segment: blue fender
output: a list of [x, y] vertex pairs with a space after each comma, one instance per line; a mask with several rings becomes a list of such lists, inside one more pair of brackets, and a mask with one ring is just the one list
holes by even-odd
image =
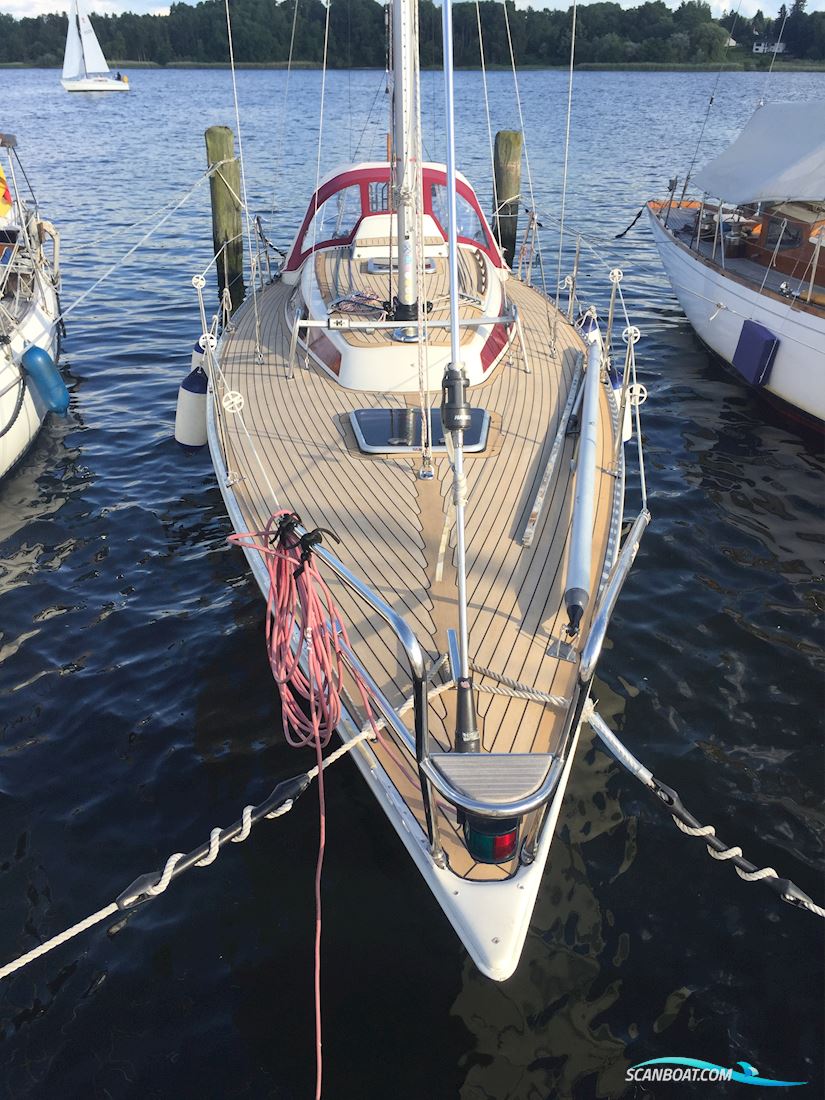
[[23, 369], [36, 388], [44, 403], [50, 411], [65, 415], [69, 406], [70, 396], [59, 370], [51, 356], [42, 348], [32, 345], [24, 353], [21, 360]]

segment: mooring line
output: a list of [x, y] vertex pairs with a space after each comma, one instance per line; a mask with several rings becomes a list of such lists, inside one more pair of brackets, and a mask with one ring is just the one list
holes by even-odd
[[627, 748], [596, 712], [594, 702], [587, 700], [581, 719], [587, 722], [622, 766], [650, 790], [666, 805], [676, 826], [687, 835], [705, 840], [708, 853], [713, 859], [731, 862], [740, 878], [748, 882], [763, 882], [774, 890], [787, 904], [804, 909], [825, 919], [825, 908], [818, 905], [790, 879], [781, 877], [772, 867], [759, 868], [743, 857], [741, 847], [728, 845], [717, 836], [714, 826], [701, 824], [686, 808], [677, 792], [660, 781]]
[[[318, 776], [320, 768], [316, 765], [308, 771], [279, 783], [268, 797], [258, 804], [246, 806], [238, 820], [226, 828], [210, 830], [210, 839], [188, 853], [175, 853], [167, 859], [162, 871], [156, 870], [139, 876], [113, 902], [11, 962], [0, 968], [0, 981], [118, 912], [126, 912], [164, 893], [172, 881], [194, 866], [203, 867], [211, 865], [216, 860], [219, 850], [227, 843], [241, 843], [248, 838], [254, 825], [265, 819], [272, 820], [289, 812], [297, 800]], [[372, 727], [367, 727], [323, 759], [322, 770], [326, 769], [366, 740], [372, 740], [375, 736]]]

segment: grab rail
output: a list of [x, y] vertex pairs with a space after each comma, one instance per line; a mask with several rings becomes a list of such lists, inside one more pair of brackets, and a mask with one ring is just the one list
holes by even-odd
[[[435, 862], [442, 867], [445, 863], [429, 777], [423, 772], [422, 763], [429, 754], [427, 671], [424, 651], [414, 632], [404, 618], [345, 566], [340, 560], [321, 545], [315, 545], [312, 552], [331, 569], [357, 595], [376, 611], [392, 630], [405, 651], [411, 671], [415, 735], [415, 752], [431, 854]], [[394, 709], [375, 682], [349, 647], [344, 647], [348, 660], [358, 666], [357, 671], [369, 689], [389, 725], [409, 748], [408, 734]], [[296, 531], [305, 533], [302, 527], [296, 527]]]
[[556, 758], [551, 763], [545, 778], [539, 787], [529, 795], [508, 803], [491, 803], [473, 798], [461, 792], [448, 781], [429, 758], [421, 762], [421, 769], [436, 790], [454, 806], [468, 813], [498, 819], [522, 817], [544, 805], [549, 799], [557, 786], [564, 762]]
[[[416, 636], [405, 619], [354, 574], [337, 558], [322, 545], [315, 545], [312, 552], [334, 571], [340, 578], [377, 612], [391, 628], [404, 648], [414, 678], [426, 679], [426, 664], [423, 650]], [[306, 533], [300, 526], [294, 530]]]

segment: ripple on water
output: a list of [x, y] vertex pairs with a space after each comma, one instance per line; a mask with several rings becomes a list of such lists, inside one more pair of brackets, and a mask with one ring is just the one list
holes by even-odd
[[[74, 400], [67, 421], [52, 421], [0, 493], [0, 954], [10, 958], [103, 904], [178, 847], [193, 846], [303, 765], [283, 743], [262, 640], [262, 608], [241, 554], [225, 545], [228, 524], [206, 455], [183, 457], [171, 440], [176, 391], [199, 326], [190, 277], [209, 262], [209, 215], [203, 189], [70, 317], [64, 359]], [[623, 1084], [626, 1065], [676, 1052], [727, 1064], [747, 1059], [768, 1076], [822, 1083], [822, 930], [812, 916], [776, 906], [768, 892], [709, 860], [701, 843], [680, 835], [660, 808], [584, 734], [520, 970], [501, 986], [477, 974], [351, 764], [342, 764], [330, 780], [324, 938], [325, 1056], [329, 1095], [511, 1099], [642, 1096]], [[689, 808], [761, 865], [772, 864], [817, 897], [823, 895], [822, 640], [822, 458], [702, 352], [668, 287], [643, 220], [621, 241], [610, 240], [678, 172], [694, 146], [716, 74], [577, 73], [568, 224], [597, 235], [600, 249], [624, 269], [624, 298], [643, 335], [637, 354], [650, 399], [643, 409], [652, 523], [614, 618], [596, 692], [601, 710], [657, 775], [680, 790]], [[3, 1096], [311, 1096], [313, 881], [318, 812], [310, 794], [289, 814], [123, 923], [77, 940], [2, 986]], [[202, 127], [234, 117], [226, 72], [140, 70], [129, 96], [83, 103], [61, 93], [53, 71], [0, 71], [0, 91], [43, 208], [63, 232], [64, 300], [70, 302], [140, 236], [114, 231], [186, 191], [203, 169]], [[239, 72], [250, 204], [274, 215], [274, 238], [284, 244], [303, 216], [316, 136], [317, 73], [293, 72], [281, 175], [272, 174], [285, 73]], [[328, 74], [329, 170], [351, 146], [365, 157], [383, 155], [386, 125], [381, 72]], [[538, 207], [559, 209], [566, 87], [564, 73], [528, 73], [521, 84]], [[459, 161], [490, 206], [480, 74], [459, 73]], [[708, 156], [737, 133], [764, 85], [760, 74], [723, 74], [706, 138]], [[426, 155], [442, 157], [441, 76], [423, 74]], [[494, 129], [511, 127], [517, 111], [508, 74], [490, 73]], [[781, 74], [774, 96], [810, 98], [821, 76]], [[605, 302], [586, 249], [579, 283], [583, 300]], [[680, 1086], [680, 1096], [706, 1099], [702, 1087]]]

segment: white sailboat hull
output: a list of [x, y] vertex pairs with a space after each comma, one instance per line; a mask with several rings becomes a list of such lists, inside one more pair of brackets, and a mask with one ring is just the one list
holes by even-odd
[[818, 421], [825, 421], [825, 317], [750, 287], [742, 280], [721, 271], [678, 240], [664, 226], [648, 206], [648, 215], [656, 245], [677, 299], [700, 339], [727, 363], [732, 365], [744, 322], [749, 319], [761, 323], [779, 339], [779, 345], [769, 378], [761, 388], [793, 408]]
[[110, 77], [87, 77], [74, 79], [62, 79], [61, 83], [64, 89], [69, 92], [127, 92], [131, 89], [129, 83]]
[[0, 437], [0, 479], [23, 457], [35, 439], [48, 410], [34, 385], [27, 384], [19, 411], [14, 415], [19, 398], [22, 373], [20, 359], [27, 346], [38, 345], [57, 360], [57, 296], [53, 287], [46, 286], [41, 297], [34, 301], [20, 323], [10, 334], [10, 342], [0, 348], [0, 431], [8, 425], [12, 425]]

